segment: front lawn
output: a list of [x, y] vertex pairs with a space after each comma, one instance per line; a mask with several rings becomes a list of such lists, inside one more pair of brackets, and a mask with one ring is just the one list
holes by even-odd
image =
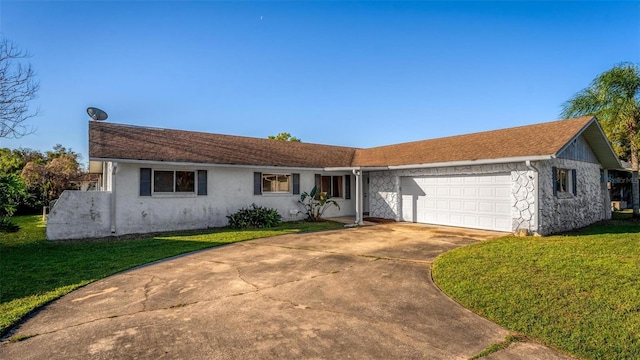
[[32, 311], [47, 303], [89, 283], [124, 270], [161, 259], [185, 253], [230, 243], [285, 234], [342, 228], [342, 224], [332, 222], [312, 223], [284, 223], [279, 227], [268, 229], [244, 230], [218, 229], [157, 235], [138, 239], [120, 240], [104, 240], [52, 242], [45, 239], [44, 225], [40, 220], [41, 216], [23, 216], [12, 218], [22, 227], [18, 233], [0, 234], [0, 335], [5, 334], [9, 329]]
[[640, 222], [632, 220], [612, 220], [565, 235], [545, 237], [517, 237], [509, 236], [476, 244], [448, 252], [436, 259], [433, 266], [433, 279], [443, 291], [469, 309], [501, 325], [578, 357], [588, 359], [640, 359]]

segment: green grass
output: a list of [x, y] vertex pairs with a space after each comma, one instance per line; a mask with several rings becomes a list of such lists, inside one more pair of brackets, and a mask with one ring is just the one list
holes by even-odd
[[629, 220], [611, 220], [564, 235], [545, 237], [505, 237], [476, 244], [448, 252], [436, 259], [433, 266], [433, 279], [443, 291], [469, 309], [501, 325], [583, 359], [640, 359], [640, 222]]
[[469, 360], [473, 360], [480, 359], [498, 351], [505, 349], [510, 345], [515, 342], [523, 341], [523, 338], [513, 335], [508, 335], [505, 340], [499, 343], [493, 344], [488, 347], [478, 354], [470, 358]]
[[122, 240], [50, 241], [45, 240], [45, 229], [40, 216], [22, 216], [11, 219], [21, 226], [21, 230], [15, 233], [0, 234], [0, 335], [4, 334], [13, 326], [27, 315], [43, 305], [89, 283], [124, 270], [161, 259], [206, 248], [247, 240], [294, 233], [343, 228], [342, 224], [332, 222], [314, 223], [284, 223], [279, 227], [268, 229], [242, 230], [218, 229], [163, 234], [135, 239]]

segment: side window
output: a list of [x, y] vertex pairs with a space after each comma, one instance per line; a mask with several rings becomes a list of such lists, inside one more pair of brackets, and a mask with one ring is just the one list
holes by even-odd
[[207, 170], [188, 171], [176, 170], [154, 170], [150, 168], [140, 168], [139, 191], [139, 196], [151, 196], [154, 194], [170, 194], [174, 193], [191, 194], [195, 194], [197, 188], [197, 195], [207, 195]]
[[338, 175], [340, 176], [321, 176], [319, 191], [321, 192], [325, 192], [331, 195], [331, 197], [340, 198], [344, 197], [344, 180], [346, 176]]
[[153, 193], [170, 193], [174, 192], [174, 171], [154, 171], [153, 182]]
[[554, 187], [553, 192], [554, 196], [556, 196], [563, 193], [577, 195], [577, 177], [575, 169], [568, 169], [562, 168], [552, 167], [552, 178]]

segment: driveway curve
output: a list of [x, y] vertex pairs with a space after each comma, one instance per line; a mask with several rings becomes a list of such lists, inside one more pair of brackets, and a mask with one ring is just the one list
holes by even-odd
[[[71, 293], [48, 306], [17, 328], [13, 336], [24, 340], [0, 343], [0, 359], [263, 359], [269, 358], [448, 359], [467, 359], [493, 344], [504, 341], [509, 332], [463, 308], [440, 292], [431, 281], [430, 267], [432, 260], [443, 251], [502, 235], [498, 233], [402, 223], [277, 237], [233, 244], [198, 252], [127, 271], [96, 282]], [[488, 357], [493, 358], [563, 359], [568, 357], [535, 343], [517, 343]]]

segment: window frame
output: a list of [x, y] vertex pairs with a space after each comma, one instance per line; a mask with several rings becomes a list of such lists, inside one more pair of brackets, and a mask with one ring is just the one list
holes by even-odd
[[556, 197], [564, 197], [568, 195], [577, 196], [577, 184], [576, 169], [565, 168], [557, 167], [553, 167], [553, 192]]
[[[176, 169], [141, 167], [139, 183], [140, 189], [138, 196], [145, 197], [149, 196], [164, 197], [180, 197], [207, 196], [208, 188], [207, 176], [208, 170], [196, 169]], [[156, 174], [160, 172], [171, 173], [171, 191], [157, 191], [156, 180]], [[180, 191], [181, 186], [178, 182], [181, 178], [186, 181], [186, 185], [187, 191]], [[165, 175], [166, 179], [168, 185], [168, 176]], [[166, 190], [169, 190], [167, 185]]]
[[[174, 170], [158, 168], [159, 169], [151, 168], [151, 196], [160, 196], [193, 195], [195, 196], [198, 192], [198, 170]], [[173, 177], [172, 182], [172, 191], [156, 191], [156, 172], [171, 172]], [[177, 179], [178, 181], [177, 172], [191, 173], [193, 177], [193, 191], [177, 191]]]
[[[345, 175], [320, 175], [320, 185], [319, 192], [327, 192], [332, 198], [339, 199], [345, 199]], [[329, 189], [326, 191], [323, 186], [325, 178], [329, 178]], [[336, 178], [341, 178], [336, 182], [339, 182], [338, 195], [335, 195], [336, 192], [335, 189]]]
[[[260, 182], [261, 195], [288, 195], [292, 194], [293, 188], [293, 173], [261, 173]], [[286, 177], [287, 181], [287, 190], [285, 191], [275, 190], [277, 191], [266, 191], [264, 184], [265, 178], [270, 176], [276, 176], [275, 180], [278, 190], [280, 182], [278, 180], [280, 176]]]

